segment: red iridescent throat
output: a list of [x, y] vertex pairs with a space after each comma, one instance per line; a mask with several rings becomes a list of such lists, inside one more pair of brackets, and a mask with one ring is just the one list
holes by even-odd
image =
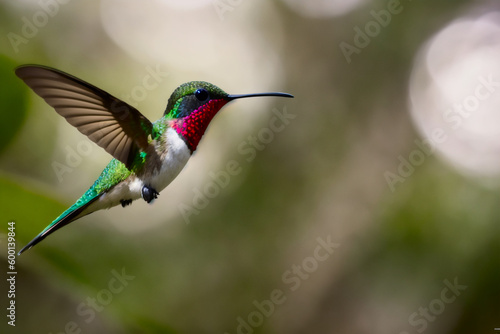
[[184, 118], [172, 120], [169, 125], [178, 132], [185, 140], [191, 152], [195, 151], [210, 122], [216, 114], [228, 101], [221, 99], [211, 100]]

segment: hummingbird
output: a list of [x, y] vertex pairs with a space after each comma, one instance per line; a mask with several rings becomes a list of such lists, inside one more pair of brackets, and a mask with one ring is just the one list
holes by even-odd
[[60, 228], [80, 218], [96, 211], [120, 205], [124, 207], [141, 198], [149, 204], [158, 197], [160, 191], [167, 187], [178, 175], [196, 150], [200, 141], [213, 118], [223, 106], [236, 99], [269, 96], [293, 98], [291, 94], [276, 92], [251, 94], [231, 95], [212, 84], [202, 81], [193, 81], [180, 85], [170, 96], [163, 116], [153, 123], [134, 107], [93, 85], [71, 75], [53, 68], [37, 65], [22, 65], [15, 70], [16, 75], [79, 131], [110, 154], [113, 158], [90, 188], [70, 207], [59, 216], [23, 248], [19, 251], [18, 255], [31, 248]]

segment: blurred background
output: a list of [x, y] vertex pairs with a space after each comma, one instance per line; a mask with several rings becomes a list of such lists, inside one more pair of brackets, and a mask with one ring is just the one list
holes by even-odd
[[[2, 333], [397, 333], [500, 333], [500, 302], [500, 4], [495, 0], [381, 1], [355, 0], [251, 0], [143, 0], [64, 1], [60, 0], [9, 0], [0, 2], [0, 213]], [[14, 67], [28, 63], [42, 64], [60, 69], [95, 85], [137, 107], [150, 121], [161, 117], [171, 92], [181, 83], [193, 80], [210, 81], [232, 94], [283, 90], [296, 95], [294, 100], [274, 98], [241, 100], [225, 107], [214, 120], [188, 166], [151, 206], [140, 200], [125, 209], [118, 207], [92, 214], [55, 233], [16, 260], [16, 327], [7, 326], [7, 222], [15, 221], [17, 250], [21, 248], [89, 188], [111, 157], [68, 124], [14, 75]], [[229, 175], [231, 162], [240, 168]]]

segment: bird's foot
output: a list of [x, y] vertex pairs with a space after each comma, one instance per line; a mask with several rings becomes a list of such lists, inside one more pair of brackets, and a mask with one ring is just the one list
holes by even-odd
[[141, 192], [142, 193], [142, 197], [147, 203], [151, 203], [154, 199], [156, 199], [159, 194], [155, 189], [149, 186], [145, 185], [144, 185]]
[[127, 199], [129, 200], [120, 200], [120, 202], [123, 208], [124, 207], [125, 207], [131, 204], [132, 203], [132, 199]]

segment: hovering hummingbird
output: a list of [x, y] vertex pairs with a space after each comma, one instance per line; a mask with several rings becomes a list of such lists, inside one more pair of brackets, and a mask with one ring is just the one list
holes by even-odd
[[249, 97], [272, 96], [294, 98], [288, 93], [267, 93], [236, 95], [230, 95], [214, 85], [201, 81], [194, 81], [183, 84], [176, 89], [169, 98], [165, 112], [160, 119], [152, 123], [135, 108], [104, 91], [82, 80], [56, 69], [35, 65], [25, 65], [17, 68], [15, 72], [33, 91], [41, 97], [72, 125], [114, 157], [90, 188], [69, 208], [65, 211], [23, 248], [19, 251], [18, 255], [29, 249], [60, 228], [90, 213], [120, 205], [124, 207], [141, 198], [150, 204], [166, 186], [170, 184], [181, 171], [195, 150], [212, 119], [222, 107], [232, 100]]

